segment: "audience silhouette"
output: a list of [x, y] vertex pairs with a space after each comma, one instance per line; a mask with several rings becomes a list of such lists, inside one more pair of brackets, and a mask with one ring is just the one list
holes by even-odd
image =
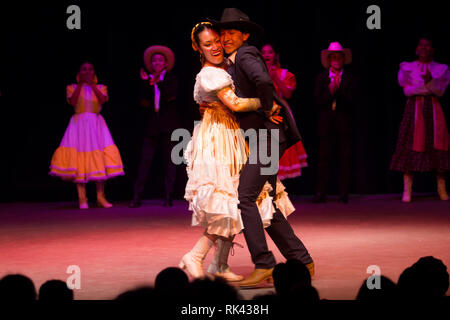
[[375, 287], [371, 289], [367, 284], [367, 280], [371, 281], [371, 278], [364, 280], [361, 286], [357, 295], [356, 300], [363, 302], [395, 302], [398, 298], [398, 289], [396, 284], [391, 280], [387, 277], [380, 275], [380, 279], [379, 282], [380, 286], [379, 288]]
[[[114, 299], [119, 302], [131, 303], [142, 307], [167, 305], [178, 306], [182, 303], [218, 304], [238, 302], [242, 297], [234, 286], [219, 277], [211, 278], [196, 279], [190, 282], [185, 272], [177, 267], [167, 267], [156, 276], [154, 286], [143, 286], [123, 292]], [[374, 279], [367, 278], [362, 284], [355, 299], [360, 302], [379, 303], [394, 303], [402, 301], [429, 301], [450, 300], [445, 294], [449, 288], [449, 274], [443, 261], [431, 256], [421, 258], [411, 266], [406, 268], [400, 275], [397, 284], [385, 276], [381, 275], [379, 281], [380, 287], [371, 289], [367, 282]], [[283, 263], [278, 263], [273, 270], [274, 293], [254, 296], [252, 300], [258, 303], [274, 305], [274, 311], [284, 314], [302, 306], [310, 306], [321, 301], [318, 291], [312, 284], [311, 276], [306, 266], [298, 260], [288, 260]], [[0, 303], [5, 304], [12, 302], [29, 302], [36, 301], [37, 297], [35, 287], [31, 279], [21, 274], [11, 274], [0, 279]], [[74, 292], [67, 287], [66, 283], [60, 280], [49, 280], [42, 285], [39, 290], [39, 300], [52, 303], [69, 302], [74, 300]]]
[[56, 302], [68, 302], [73, 301], [74, 295], [73, 290], [68, 288], [66, 282], [59, 280], [50, 280], [41, 285], [39, 292], [39, 301]]
[[412, 299], [429, 300], [444, 297], [449, 287], [449, 274], [446, 266], [442, 261], [431, 256], [427, 256], [421, 258], [411, 266], [405, 269], [400, 276], [397, 283], [401, 296], [406, 299]]
[[30, 302], [36, 300], [36, 290], [34, 284], [31, 279], [23, 275], [19, 274], [14, 274], [3, 277], [0, 281], [0, 299], [3, 303], [14, 302]]

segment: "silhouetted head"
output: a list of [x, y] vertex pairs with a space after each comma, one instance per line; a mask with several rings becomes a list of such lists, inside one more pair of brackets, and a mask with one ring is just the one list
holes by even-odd
[[187, 295], [189, 300], [198, 302], [207, 303], [222, 303], [232, 301], [237, 301], [239, 297], [236, 289], [230, 285], [224, 280], [220, 278], [216, 278], [213, 280], [207, 278], [203, 279], [197, 279], [190, 283], [187, 290]]
[[142, 304], [146, 304], [153, 303], [157, 295], [153, 287], [145, 286], [141, 287], [121, 293], [116, 299], [118, 301], [129, 303], [130, 302]]
[[308, 305], [312, 303], [315, 303], [320, 301], [319, 295], [316, 289], [312, 286], [304, 286], [300, 284], [296, 284], [298, 285], [294, 285], [290, 292], [290, 293], [289, 297], [291, 301], [295, 301], [303, 304], [304, 305]]
[[308, 269], [301, 261], [297, 260], [287, 260], [286, 263], [280, 263], [275, 266], [273, 273], [274, 284], [276, 291], [278, 295], [288, 295], [294, 288], [303, 287], [311, 287], [311, 277]]
[[31, 279], [23, 275], [17, 274], [8, 275], [0, 280], [0, 301], [5, 302], [27, 302], [36, 300], [36, 292], [34, 284]]
[[154, 286], [156, 290], [173, 291], [180, 290], [184, 290], [188, 286], [189, 282], [188, 277], [184, 271], [178, 268], [174, 267], [168, 267], [160, 272], [157, 276], [155, 280], [155, 284]]
[[400, 276], [398, 282], [398, 287], [402, 296], [412, 298], [427, 299], [431, 299], [444, 296], [449, 287], [449, 274], [446, 266], [442, 261], [431, 256], [430, 256], [420, 258], [420, 259], [410, 267], [406, 268]]
[[66, 282], [59, 280], [49, 280], [42, 285], [39, 290], [39, 300], [42, 301], [56, 302], [71, 301], [73, 300], [73, 290], [68, 288]]
[[361, 286], [357, 295], [356, 300], [365, 302], [378, 301], [382, 301], [386, 302], [396, 300], [398, 297], [398, 290], [396, 285], [393, 281], [388, 278], [384, 276], [380, 275], [379, 282], [379, 288], [375, 287], [372, 289], [369, 288], [367, 281], [370, 277], [363, 282]]

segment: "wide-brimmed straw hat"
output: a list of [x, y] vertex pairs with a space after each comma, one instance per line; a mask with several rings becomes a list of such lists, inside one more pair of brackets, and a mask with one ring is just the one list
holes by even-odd
[[329, 49], [322, 50], [321, 53], [321, 62], [324, 67], [328, 69], [330, 66], [328, 59], [329, 54], [335, 52], [341, 52], [344, 56], [344, 64], [350, 64], [352, 60], [352, 54], [351, 49], [345, 48], [343, 48], [339, 42], [331, 42], [328, 48]]
[[149, 47], [145, 50], [143, 57], [144, 63], [144, 64], [147, 69], [149, 72], [153, 72], [153, 70], [151, 66], [151, 59], [153, 55], [157, 53], [165, 56], [167, 63], [167, 71], [171, 71], [173, 67], [175, 62], [175, 57], [173, 51], [169, 48], [165, 46], [161, 45], [154, 45]]
[[245, 13], [240, 10], [236, 8], [225, 8], [222, 14], [220, 21], [215, 20], [207, 18], [208, 21], [212, 23], [219, 28], [226, 29], [237, 29], [251, 34], [251, 37], [255, 38], [256, 37], [258, 38], [262, 36], [265, 30], [258, 24], [249, 20], [251, 19]]

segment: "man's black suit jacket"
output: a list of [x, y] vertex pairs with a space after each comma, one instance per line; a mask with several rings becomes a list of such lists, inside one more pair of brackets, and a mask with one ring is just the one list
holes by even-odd
[[177, 100], [179, 89], [179, 82], [177, 76], [170, 72], [166, 72], [162, 81], [158, 82], [157, 85], [160, 92], [160, 107], [158, 112], [156, 112], [154, 103], [155, 91], [154, 86], [149, 85], [149, 80], [141, 80], [140, 101], [145, 100], [149, 101], [150, 107], [141, 107], [142, 114], [144, 125], [146, 135], [155, 136], [161, 133], [170, 133], [174, 130], [180, 127], [180, 119], [177, 108]]
[[[328, 69], [317, 75], [315, 83], [314, 97], [315, 103], [318, 108], [319, 113], [318, 118], [318, 126], [317, 130], [319, 136], [325, 136], [336, 133], [341, 134], [350, 134], [352, 131], [352, 121], [356, 112], [358, 97], [358, 79], [350, 70], [344, 69], [342, 76], [340, 85], [334, 96], [331, 93], [328, 86], [330, 82], [329, 75], [329, 71]], [[336, 101], [336, 108], [333, 112], [332, 107], [334, 98]]]
[[[235, 63], [230, 66], [228, 70], [234, 81], [236, 96], [243, 98], [259, 98], [263, 107], [256, 111], [246, 112], [237, 112], [236, 116], [242, 129], [246, 130], [251, 128], [256, 129], [280, 129], [280, 143], [287, 142], [287, 148], [302, 139], [294, 119], [286, 104], [277, 96], [265, 62], [259, 50], [255, 46], [244, 45], [238, 49], [235, 59]], [[283, 107], [280, 114], [284, 119], [280, 126], [268, 120], [263, 111], [272, 109], [274, 100]]]

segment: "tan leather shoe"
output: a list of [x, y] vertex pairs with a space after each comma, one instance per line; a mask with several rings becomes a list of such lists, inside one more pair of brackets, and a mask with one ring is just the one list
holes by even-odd
[[244, 276], [236, 274], [230, 270], [229, 266], [227, 269], [223, 270], [223, 272], [219, 271], [218, 271], [214, 273], [210, 273], [214, 276], [222, 278], [229, 282], [235, 282], [242, 281], [244, 278]]
[[256, 286], [262, 283], [262, 282], [267, 281], [271, 284], [273, 282], [272, 277], [273, 268], [269, 268], [271, 269], [254, 269], [254, 270], [248, 278], [243, 280], [244, 281], [239, 282], [239, 286], [242, 287], [251, 287]]
[[313, 277], [315, 273], [315, 269], [314, 262], [310, 262], [312, 263], [306, 264], [306, 266], [310, 273], [312, 279], [312, 277]]

